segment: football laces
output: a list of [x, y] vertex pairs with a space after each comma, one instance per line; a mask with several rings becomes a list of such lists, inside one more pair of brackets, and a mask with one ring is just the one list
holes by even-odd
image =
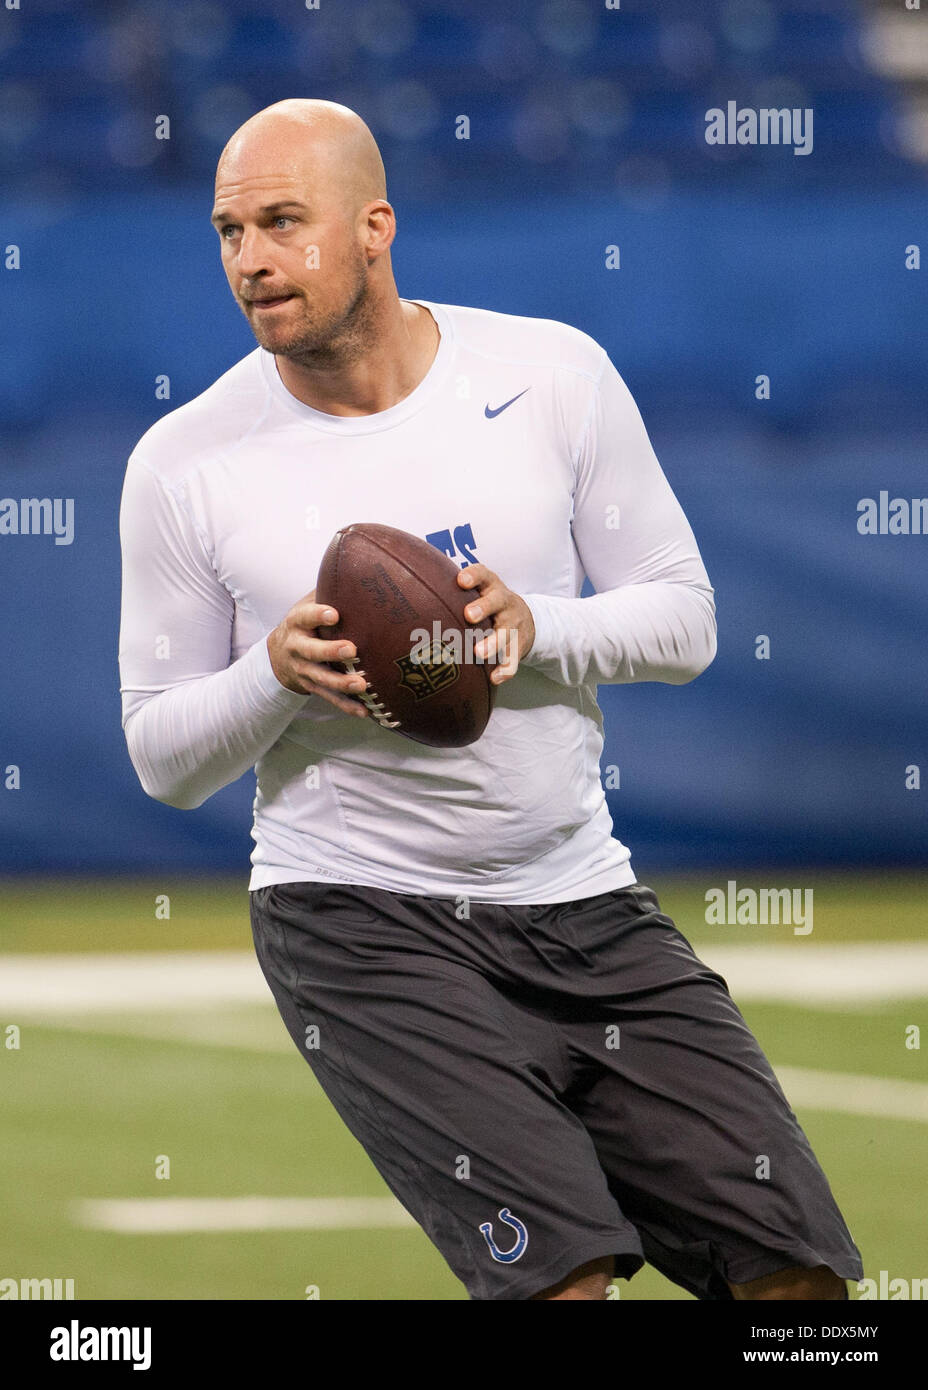
[[[356, 696], [365, 706], [374, 719], [383, 727], [391, 729], [400, 727], [400, 721], [392, 719], [391, 713], [386, 710], [383, 703], [375, 692], [368, 689]], [[358, 658], [350, 659], [342, 662], [350, 674], [356, 674], [367, 680], [366, 673], [359, 667]]]

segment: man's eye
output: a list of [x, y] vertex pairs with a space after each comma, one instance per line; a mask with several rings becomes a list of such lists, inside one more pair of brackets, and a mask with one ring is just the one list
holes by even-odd
[[292, 218], [282, 215], [274, 218], [275, 225], [282, 223], [292, 222], [294, 220]]
[[225, 224], [220, 229], [220, 234], [221, 238], [228, 240], [229, 238], [227, 234], [231, 231], [236, 231], [234, 224]]

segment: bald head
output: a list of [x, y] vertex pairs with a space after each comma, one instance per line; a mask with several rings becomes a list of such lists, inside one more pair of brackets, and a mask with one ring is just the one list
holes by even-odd
[[395, 325], [401, 312], [389, 254], [396, 228], [395, 213], [386, 199], [385, 174], [380, 154], [370, 130], [356, 113], [336, 103], [318, 100], [285, 100], [260, 111], [235, 132], [219, 158], [212, 220], [220, 238], [223, 266], [232, 290], [262, 347], [276, 355], [304, 362], [345, 361], [363, 354], [385, 323]]
[[301, 184], [314, 199], [332, 206], [339, 205], [348, 216], [354, 216], [366, 203], [387, 197], [384, 166], [375, 139], [364, 121], [347, 107], [329, 101], [306, 99], [289, 99], [274, 104], [255, 114], [234, 133], [223, 151], [217, 168], [216, 192], [235, 189], [256, 179], [282, 178]]

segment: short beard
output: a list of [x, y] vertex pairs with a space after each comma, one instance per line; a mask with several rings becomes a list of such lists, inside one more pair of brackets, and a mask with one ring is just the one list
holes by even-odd
[[368, 277], [366, 259], [359, 263], [358, 281], [353, 295], [347, 307], [338, 317], [322, 325], [296, 325], [290, 339], [282, 345], [267, 349], [279, 357], [284, 357], [304, 368], [327, 372], [349, 365], [359, 360], [369, 348], [373, 340], [376, 311]]
[[297, 336], [284, 350], [277, 353], [305, 368], [314, 368], [325, 371], [346, 366], [358, 361], [370, 347], [374, 337], [373, 330], [375, 311], [369, 285], [365, 277], [340, 320], [326, 331]]

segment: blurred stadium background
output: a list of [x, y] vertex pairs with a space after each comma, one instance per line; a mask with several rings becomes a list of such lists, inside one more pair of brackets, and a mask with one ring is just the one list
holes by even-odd
[[[116, 653], [119, 595], [118, 504], [126, 456], [151, 422], [195, 395], [254, 346], [224, 282], [209, 217], [216, 156], [237, 124], [284, 96], [323, 96], [356, 108], [380, 140], [400, 227], [393, 260], [400, 294], [568, 321], [597, 337], [628, 381], [669, 478], [691, 520], [717, 593], [720, 635], [717, 661], [692, 687], [603, 688], [612, 813], [638, 872], [710, 962], [719, 961], [820, 1155], [871, 1274], [927, 1277], [924, 1219], [910, 1199], [924, 1171], [928, 1081], [915, 1037], [928, 995], [924, 792], [911, 784], [928, 759], [928, 537], [857, 533], [860, 498], [926, 496], [926, 272], [906, 267], [928, 224], [928, 14], [899, 0], [625, 1], [614, 11], [593, 0], [353, 0], [161, 3], [25, 0], [0, 12], [0, 161], [4, 346], [0, 359], [0, 494], [75, 499], [75, 540], [0, 535], [5, 657], [0, 667], [0, 771], [21, 770], [0, 796], [1, 1278], [74, 1277], [78, 1298], [266, 1298], [457, 1299], [464, 1294], [419, 1230], [401, 1227], [378, 1176], [329, 1108], [285, 1034], [248, 952], [247, 867], [253, 776], [184, 814], [148, 800], [138, 785], [121, 736]], [[815, 889], [815, 931], [705, 924], [705, 891], [727, 884]], [[705, 111], [728, 104], [814, 109], [814, 151], [706, 144]], [[167, 1209], [165, 1200], [251, 1197], [334, 1200], [333, 1206]], [[623, 1300], [687, 1297], [648, 1269], [620, 1289]], [[771, 660], [755, 659], [757, 635], [770, 636]], [[155, 1177], [158, 1155], [171, 1158], [170, 1181]], [[470, 140], [454, 138], [459, 115], [470, 117]], [[770, 376], [770, 399], [755, 398], [757, 376]], [[605, 268], [609, 245], [620, 247], [621, 269]], [[170, 117], [170, 139], [156, 139], [157, 117]]]

